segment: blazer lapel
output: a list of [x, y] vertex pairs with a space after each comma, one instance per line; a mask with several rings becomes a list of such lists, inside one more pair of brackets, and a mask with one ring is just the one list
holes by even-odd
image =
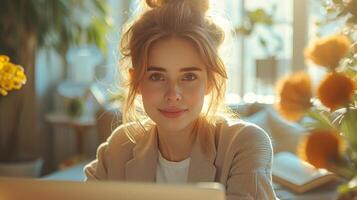
[[129, 160], [126, 164], [125, 171], [126, 176], [126, 180], [133, 181], [152, 182], [156, 182], [156, 172], [158, 153], [157, 134], [156, 127], [154, 127], [144, 134], [142, 138], [138, 141], [133, 150], [133, 159]]
[[[198, 132], [197, 137], [193, 147], [188, 175], [188, 182], [211, 182], [215, 181], [216, 169], [214, 163], [216, 155], [215, 143], [213, 135], [204, 135], [207, 133], [199, 133]], [[209, 137], [205, 139], [207, 140], [211, 148], [208, 150], [208, 154], [205, 154], [202, 150], [201, 146], [200, 141], [205, 141], [201, 139], [202, 135], [204, 137]]]
[[[129, 160], [126, 164], [125, 169], [126, 180], [132, 181], [155, 182], [156, 180], [156, 169], [157, 165], [158, 153], [157, 132], [156, 127], [153, 127], [138, 141], [133, 150], [133, 159]], [[203, 133], [198, 133], [192, 151], [188, 175], [188, 182], [211, 182], [215, 181], [216, 169], [214, 163], [216, 155], [215, 140], [213, 134]], [[203, 152], [201, 146], [200, 141], [205, 141], [209, 143], [210, 149], [208, 149], [208, 153]], [[205, 137], [207, 138], [200, 138]]]

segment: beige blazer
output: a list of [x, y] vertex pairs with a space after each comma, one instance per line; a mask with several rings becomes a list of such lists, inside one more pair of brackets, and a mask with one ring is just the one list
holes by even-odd
[[[188, 182], [221, 182], [226, 188], [226, 196], [228, 200], [239, 199], [276, 199], [272, 186], [271, 168], [272, 164], [272, 147], [270, 139], [264, 131], [256, 126], [239, 120], [233, 123], [225, 121], [214, 126], [214, 135], [207, 140], [211, 147], [209, 155], [203, 152], [199, 140], [196, 140], [192, 152], [188, 175]], [[156, 176], [156, 169], [158, 157], [158, 152], [157, 133], [156, 128], [152, 128], [140, 137], [136, 139], [136, 143], [130, 142], [123, 130], [122, 126], [113, 132], [106, 142], [100, 145], [97, 152], [97, 159], [93, 161], [85, 167], [86, 180], [111, 180], [128, 181], [155, 182]]]

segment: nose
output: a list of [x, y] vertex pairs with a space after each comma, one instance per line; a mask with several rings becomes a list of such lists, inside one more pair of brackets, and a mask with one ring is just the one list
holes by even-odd
[[168, 87], [166, 88], [168, 88], [166, 94], [166, 100], [169, 101], [180, 101], [182, 99], [182, 95], [180, 89], [178, 85], [174, 83], [168, 83]]

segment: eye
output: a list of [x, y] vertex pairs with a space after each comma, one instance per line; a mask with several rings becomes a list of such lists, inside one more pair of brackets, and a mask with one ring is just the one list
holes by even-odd
[[164, 76], [162, 74], [158, 73], [154, 73], [149, 76], [149, 80], [154, 81], [163, 81], [164, 80]]
[[197, 79], [197, 75], [196, 75], [192, 73], [189, 73], [184, 75], [183, 80], [188, 81], [192, 81]]

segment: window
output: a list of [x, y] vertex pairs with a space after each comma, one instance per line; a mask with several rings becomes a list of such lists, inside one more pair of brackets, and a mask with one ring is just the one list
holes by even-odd
[[[257, 64], [257, 60], [264, 59], [269, 57], [262, 47], [259, 41], [259, 37], [264, 37], [268, 43], [268, 52], [272, 51], [277, 42], [273, 39], [278, 36], [282, 42], [282, 47], [280, 51], [274, 52], [280, 68], [277, 69], [276, 75], [279, 76], [292, 70], [293, 43], [294, 11], [294, 4], [293, 0], [280, 1], [276, 0], [268, 0], [263, 2], [258, 0], [239, 0], [235, 1], [229, 0], [223, 1], [216, 1], [222, 4], [227, 14], [226, 18], [232, 21], [233, 27], [241, 27], [247, 17], [247, 12], [261, 8], [273, 17], [274, 23], [270, 29], [263, 25], [256, 25], [250, 35], [246, 36], [238, 35], [233, 40], [234, 46], [232, 49], [232, 53], [226, 63], [228, 74], [230, 75], [228, 83], [228, 93], [234, 96], [249, 97], [256, 95], [271, 95], [274, 91], [273, 86], [276, 79], [273, 72], [266, 66], [261, 66], [268, 68], [259, 74], [259, 69], [257, 72]], [[272, 36], [271, 32], [276, 35]]]
[[[257, 95], [272, 95], [274, 92], [274, 84], [277, 77], [291, 71], [304, 68], [303, 48], [305, 47], [307, 35], [307, 13], [306, 8], [308, 0], [284, 0], [286, 1], [272, 0], [263, 1], [255, 0], [211, 0], [212, 5], [227, 19], [233, 28], [238, 27], [242, 25], [247, 11], [251, 11], [260, 8], [264, 10], [269, 14], [272, 13], [275, 22], [270, 31], [262, 25], [257, 25], [251, 35], [245, 37], [239, 36], [233, 37], [229, 43], [228, 53], [225, 58], [227, 70], [229, 77], [227, 91], [229, 97], [234, 97], [227, 102], [237, 103], [242, 96], [246, 100], [250, 97], [254, 97]], [[267, 38], [268, 44], [274, 46], [274, 38], [271, 38], [269, 31], [275, 32], [282, 41], [282, 50], [277, 53], [276, 57], [279, 61], [280, 68], [277, 71], [276, 77], [272, 70], [268, 67], [261, 72], [257, 73], [257, 60], [269, 57], [263, 50], [258, 38], [262, 36]], [[110, 53], [108, 72], [114, 71], [110, 68], [117, 68], [118, 52], [116, 51], [119, 38], [120, 28], [118, 27], [114, 34], [115, 37], [109, 41], [112, 47]], [[112, 12], [123, 21], [124, 11], [128, 7], [131, 13], [137, 6], [137, 1], [132, 1], [129, 3], [119, 3], [122, 5], [114, 5], [120, 8], [118, 12]], [[113, 73], [107, 73], [106, 82], [110, 83], [109, 79], [114, 80]], [[260, 66], [266, 67], [267, 64], [263, 62]], [[276, 5], [276, 10], [273, 9]], [[128, 18], [125, 15], [124, 19]]]

